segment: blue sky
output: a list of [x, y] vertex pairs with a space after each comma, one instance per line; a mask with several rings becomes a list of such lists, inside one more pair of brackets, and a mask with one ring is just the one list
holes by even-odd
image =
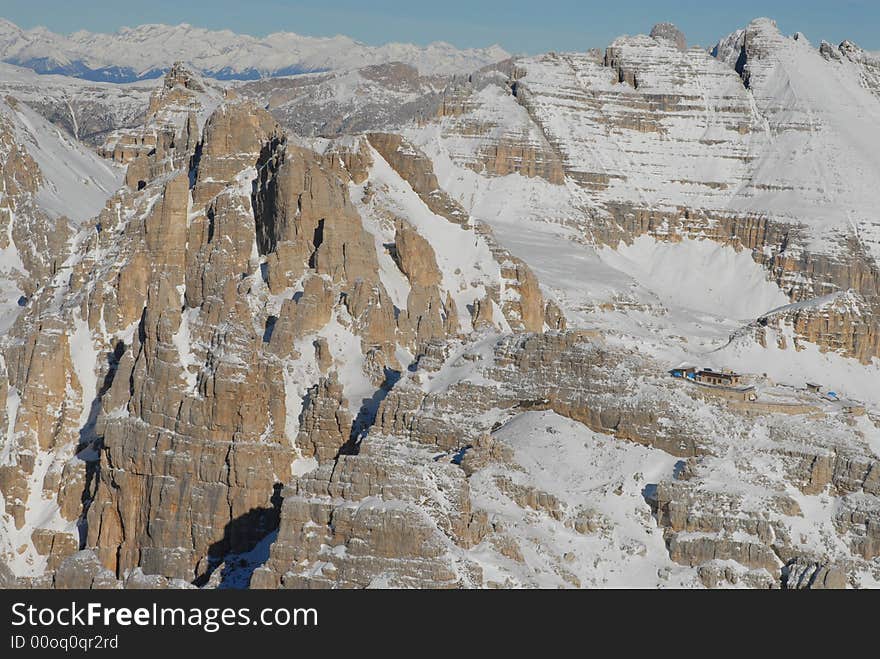
[[821, 38], [836, 43], [848, 37], [869, 50], [880, 50], [880, 0], [735, 0], [723, 3], [716, 0], [681, 0], [677, 2], [658, 2], [650, 0], [604, 0], [600, 2], [569, 0], [376, 0], [326, 0], [322, 2], [301, 2], [282, 0], [146, 0], [0, 0], [0, 16], [26, 28], [42, 25], [58, 32], [68, 33], [80, 29], [108, 31], [149, 22], [186, 23], [211, 28], [228, 28], [241, 33], [264, 35], [274, 31], [290, 31], [317, 36], [346, 34], [372, 45], [396, 40], [424, 44], [441, 39], [462, 47], [484, 46], [498, 43], [513, 53], [533, 53], [551, 50], [584, 50], [590, 47], [603, 47], [618, 34], [646, 33], [654, 23], [667, 19], [681, 26], [691, 44], [709, 45], [756, 16], [774, 17], [785, 34], [800, 30], [817, 45]]

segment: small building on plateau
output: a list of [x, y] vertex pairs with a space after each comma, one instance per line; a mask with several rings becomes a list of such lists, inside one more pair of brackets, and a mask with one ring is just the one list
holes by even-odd
[[717, 371], [707, 368], [696, 372], [694, 378], [698, 383], [721, 386], [738, 386], [742, 380], [742, 375], [733, 371], [725, 369], [721, 371]]
[[670, 373], [673, 377], [680, 378], [687, 378], [693, 380], [696, 372], [698, 370], [697, 367], [685, 363], [671, 370]]

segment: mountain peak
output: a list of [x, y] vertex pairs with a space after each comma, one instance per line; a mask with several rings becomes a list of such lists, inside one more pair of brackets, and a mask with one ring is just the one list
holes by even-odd
[[192, 91], [203, 91], [204, 87], [195, 74], [181, 61], [176, 61], [168, 71], [164, 78], [164, 88], [170, 89], [176, 86], [181, 86]]
[[757, 17], [748, 23], [747, 29], [773, 32], [780, 34], [777, 23], [774, 19], [767, 17]]
[[653, 26], [649, 36], [655, 39], [670, 42], [681, 50], [685, 50], [687, 46], [686, 38], [684, 34], [675, 24], [668, 22], [662, 22]]

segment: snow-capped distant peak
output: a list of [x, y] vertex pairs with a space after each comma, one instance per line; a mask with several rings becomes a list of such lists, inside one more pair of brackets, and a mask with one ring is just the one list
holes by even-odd
[[40, 73], [53, 73], [99, 81], [124, 82], [158, 77], [176, 61], [181, 61], [206, 76], [221, 79], [251, 79], [308, 72], [356, 68], [360, 66], [399, 61], [415, 66], [422, 74], [468, 72], [507, 58], [509, 54], [497, 45], [479, 49], [459, 49], [447, 43], [437, 42], [424, 46], [402, 43], [390, 43], [380, 46], [370, 46], [341, 35], [330, 37], [309, 37], [290, 32], [276, 32], [263, 38], [235, 33], [229, 30], [210, 30], [183, 23], [176, 25], [152, 24], [120, 28], [114, 35], [79, 31], [69, 35], [60, 35], [43, 28], [22, 30], [9, 21], [0, 19], [0, 61], [30, 68]]

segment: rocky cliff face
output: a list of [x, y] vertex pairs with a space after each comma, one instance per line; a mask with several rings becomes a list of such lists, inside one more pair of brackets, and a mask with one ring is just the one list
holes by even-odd
[[[541, 293], [523, 265], [505, 276], [496, 262], [494, 280], [461, 281], [459, 289], [443, 278], [432, 246], [407, 219], [396, 218], [392, 252], [380, 253], [349, 195], [373, 162], [367, 147], [360, 145], [342, 161], [291, 144], [270, 115], [229, 93], [199, 129], [204, 87], [187, 72], [176, 67], [153, 98], [142, 135], [156, 135], [155, 145], [127, 160], [107, 151], [107, 157], [128, 162], [128, 188], [119, 191], [83, 239], [82, 257], [70, 263], [78, 276], [53, 282], [39, 292], [46, 299], [64, 295], [71, 303], [22, 317], [22, 335], [32, 335], [37, 343], [10, 350], [8, 361], [19, 370], [10, 380], [21, 394], [16, 423], [34, 433], [34, 451], [55, 455], [55, 470], [77, 476], [59, 495], [62, 519], [78, 523], [84, 545], [93, 549], [104, 567], [121, 579], [132, 570], [187, 581], [207, 579], [225, 555], [249, 550], [277, 524], [277, 495], [296, 458], [330, 463], [372, 423], [372, 407], [402, 369], [400, 358], [415, 359], [459, 332], [461, 322], [454, 296], [477, 296], [488, 287], [498, 297], [508, 278], [518, 300], [536, 300], [537, 307], [512, 306], [510, 312], [543, 326]], [[429, 164], [410, 168], [393, 161], [420, 192], [415, 198], [428, 219], [448, 226], [447, 233], [471, 235], [492, 262], [485, 237], [457, 225], [469, 223], [461, 208], [440, 193]], [[8, 475], [9, 511], [23, 529], [29, 483]], [[384, 285], [380, 254], [410, 288], [403, 306], [396, 307]], [[30, 162], [23, 158], [9, 174], [10, 184], [24, 178]], [[38, 555], [53, 555], [53, 541], [33, 540]], [[22, 437], [17, 448], [19, 467], [27, 444]], [[307, 352], [302, 342], [314, 343], [319, 349]]]
[[809, 344], [817, 345], [822, 352], [835, 352], [848, 355], [868, 365], [879, 349], [877, 345], [878, 338], [877, 329], [873, 321], [873, 313], [864, 298], [849, 290], [845, 293], [833, 294], [808, 303], [797, 303], [761, 317], [756, 324], [756, 338], [765, 347], [771, 332], [780, 346], [786, 346], [790, 340], [795, 350], [804, 350]]
[[[113, 132], [96, 155], [62, 138], [21, 99], [0, 104], [0, 283], [12, 302], [2, 307], [0, 375], [1, 581], [23, 587], [734, 587], [871, 587], [880, 583], [878, 525], [878, 290], [876, 223], [868, 180], [876, 168], [871, 117], [880, 116], [870, 57], [851, 45], [815, 48], [759, 19], [706, 54], [668, 23], [595, 52], [512, 59], [460, 78], [424, 75], [401, 63], [220, 89], [177, 65], [156, 85], [139, 126]], [[695, 359], [705, 366], [743, 370], [744, 388], [709, 388], [668, 373]], [[47, 151], [101, 189], [65, 216], [58, 203], [84, 184], [60, 178]], [[805, 71], [850, 98], [847, 107], [807, 87]], [[379, 94], [373, 98], [344, 110], [352, 89]]]
[[[70, 254], [80, 247], [79, 222], [102, 207], [108, 195], [120, 184], [120, 172], [83, 148], [61, 137], [47, 122], [25, 104], [10, 96], [0, 106], [0, 220], [3, 224], [2, 259], [0, 266], [0, 287], [4, 296], [1, 325], [3, 333], [2, 385], [3, 421], [6, 429], [0, 465], [4, 554], [19, 557], [21, 563], [34, 570], [55, 569], [64, 557], [80, 548], [76, 522], [82, 508], [79, 498], [85, 486], [86, 472], [69, 463], [83, 419], [81, 404], [91, 379], [79, 372], [73, 356], [79, 344], [75, 326], [69, 327], [51, 312], [63, 303], [45, 295], [47, 289], [80, 278], [83, 272], [70, 266]], [[85, 179], [92, 186], [77, 198], [70, 198]]]

